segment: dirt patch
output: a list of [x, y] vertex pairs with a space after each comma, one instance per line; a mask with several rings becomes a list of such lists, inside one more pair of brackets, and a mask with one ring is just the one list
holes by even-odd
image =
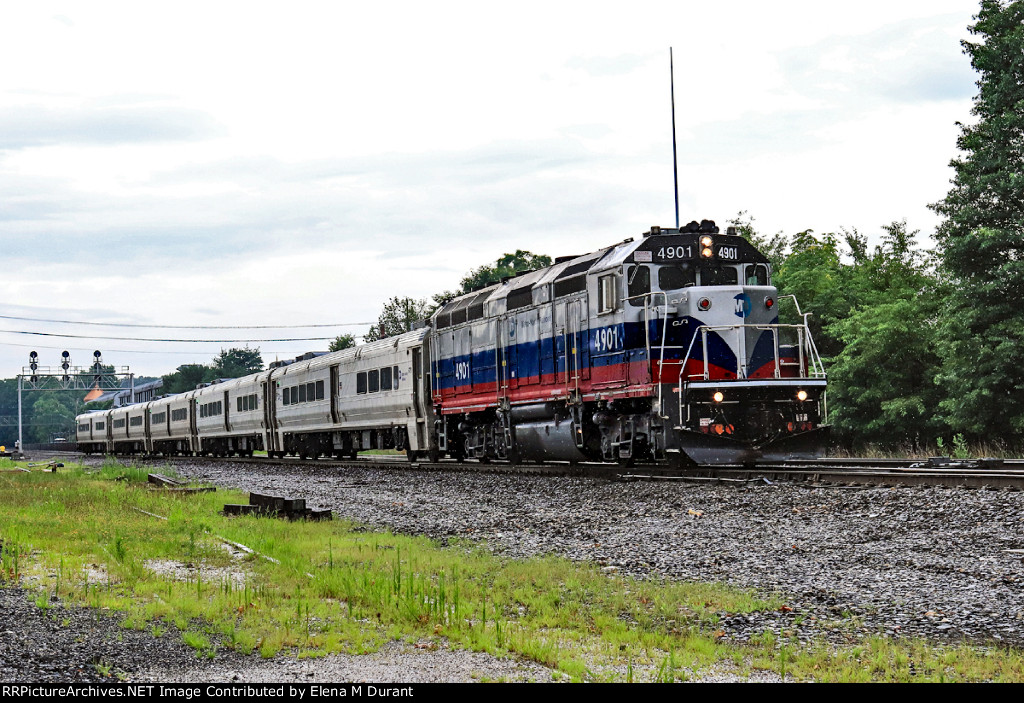
[[236, 566], [214, 566], [198, 562], [183, 562], [172, 560], [147, 560], [143, 564], [148, 570], [161, 577], [176, 581], [193, 582], [201, 580], [208, 583], [221, 583], [230, 582], [233, 588], [238, 589], [244, 588], [251, 575], [244, 570]]

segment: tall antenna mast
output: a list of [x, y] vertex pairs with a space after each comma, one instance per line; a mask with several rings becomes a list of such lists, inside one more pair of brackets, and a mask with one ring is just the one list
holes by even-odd
[[679, 206], [678, 175], [676, 149], [675, 111], [674, 100], [674, 73], [672, 51], [672, 47], [670, 47], [670, 79], [671, 101], [672, 131], [673, 159], [674, 188], [675, 200], [675, 221], [676, 229], [679, 230]]

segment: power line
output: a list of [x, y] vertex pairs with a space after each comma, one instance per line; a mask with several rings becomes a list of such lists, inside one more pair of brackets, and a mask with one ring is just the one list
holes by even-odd
[[[115, 349], [105, 348], [103, 352], [110, 353], [139, 354], [166, 354], [193, 355], [200, 353], [194, 349], [187, 351], [179, 351], [159, 349], [155, 350], [137, 350]], [[73, 352], [80, 351], [84, 353], [92, 353], [87, 348], [83, 347], [77, 348], [70, 345], [60, 346], [36, 345], [5, 343], [2, 346], [30, 349], [68, 350]], [[294, 351], [272, 350], [261, 350], [261, 354], [271, 355], [274, 354], [281, 354], [286, 355], [295, 353]], [[203, 350], [214, 354], [216, 350]]]
[[[227, 326], [185, 325], [132, 324], [128, 323], [111, 323], [84, 321], [60, 320], [0, 315], [0, 319], [67, 324], [115, 327], [168, 329], [285, 329], [308, 328], [322, 328], [369, 325], [373, 322], [353, 322], [322, 324], [313, 324], [303, 325], [299, 324], [281, 325], [249, 325]], [[166, 340], [152, 340], [156, 341], [168, 341]]]
[[50, 337], [128, 341], [153, 342], [194, 343], [238, 343], [261, 342], [287, 342], [310, 341], [322, 341], [333, 340], [333, 337], [280, 338], [248, 339], [187, 339], [120, 337], [108, 336], [79, 335], [12, 330], [0, 330], [0, 333], [4, 333]]

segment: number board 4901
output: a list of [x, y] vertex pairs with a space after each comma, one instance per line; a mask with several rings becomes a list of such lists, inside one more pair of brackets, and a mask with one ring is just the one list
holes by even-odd
[[[695, 258], [699, 248], [691, 244], [662, 246], [653, 251], [655, 262], [669, 262]], [[716, 247], [715, 254], [719, 259], [735, 261], [740, 260], [740, 247], [733, 245], [721, 245]], [[648, 257], [642, 255], [646, 253], [637, 251], [634, 261], [651, 261]]]
[[[687, 261], [708, 261], [702, 254], [703, 249], [696, 235], [674, 235], [649, 238], [635, 251], [632, 258], [634, 263], [679, 263]], [[768, 262], [766, 258], [738, 236], [714, 235], [712, 247], [714, 255], [711, 259], [721, 262]]]
[[718, 259], [735, 261], [740, 258], [739, 251], [739, 247], [735, 246], [720, 246], [717, 250]]

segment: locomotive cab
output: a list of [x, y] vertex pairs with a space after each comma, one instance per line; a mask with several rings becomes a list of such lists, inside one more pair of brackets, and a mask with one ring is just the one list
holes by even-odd
[[665, 439], [666, 451], [675, 451], [697, 463], [747, 463], [760, 459], [807, 458], [818, 455], [822, 447], [825, 417], [825, 372], [802, 314], [800, 324], [780, 324], [778, 291], [771, 283], [770, 261], [731, 229], [724, 236], [711, 221], [692, 223], [682, 231], [652, 229], [644, 243], [632, 253], [633, 265], [626, 268], [630, 302], [643, 304], [653, 378], [659, 389], [657, 408], [673, 424]]

